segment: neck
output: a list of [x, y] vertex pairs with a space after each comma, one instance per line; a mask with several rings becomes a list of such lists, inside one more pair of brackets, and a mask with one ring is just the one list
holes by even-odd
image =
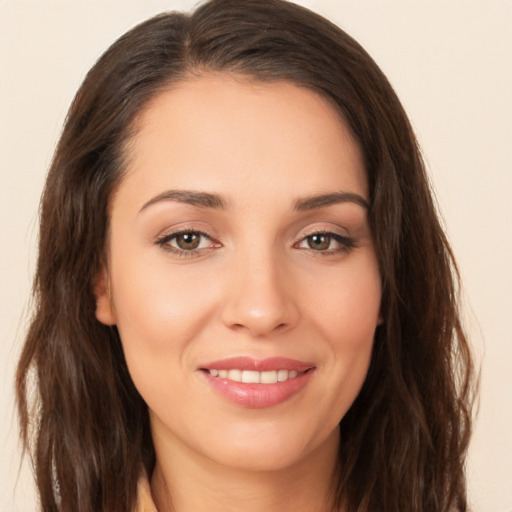
[[306, 512], [324, 512], [332, 510], [332, 485], [336, 471], [338, 436], [337, 432], [322, 445], [292, 466], [272, 471], [258, 471], [234, 469], [204, 458], [195, 454], [172, 451], [172, 456], [166, 457], [164, 448], [156, 443], [157, 461], [151, 480], [152, 495], [159, 512], [197, 512], [197, 510], [207, 510], [211, 512], [262, 512], [295, 512], [299, 510]]

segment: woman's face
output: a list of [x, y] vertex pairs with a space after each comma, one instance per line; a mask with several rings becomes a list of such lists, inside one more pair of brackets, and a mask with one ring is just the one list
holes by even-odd
[[179, 84], [157, 96], [138, 119], [138, 130], [128, 149], [127, 173], [112, 199], [108, 270], [101, 275], [96, 290], [98, 320], [118, 327], [131, 377], [149, 408], [156, 450], [167, 450], [241, 469], [245, 468], [270, 470], [287, 467], [317, 454], [333, 457], [338, 441], [338, 424], [356, 397], [367, 374], [380, 307], [381, 289], [377, 261], [368, 218], [368, 186], [360, 149], [334, 109], [318, 95], [286, 83], [258, 84], [221, 75], [209, 75]]

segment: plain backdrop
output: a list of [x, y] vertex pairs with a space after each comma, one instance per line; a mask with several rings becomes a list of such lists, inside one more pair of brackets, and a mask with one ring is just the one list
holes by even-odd
[[[390, 79], [410, 116], [421, 142], [444, 219], [464, 279], [465, 316], [482, 374], [480, 409], [468, 464], [470, 494], [475, 512], [512, 512], [512, 298], [512, 0], [305, 0], [298, 2], [326, 16], [344, 28], [367, 49]], [[188, 0], [44, 0], [0, 0], [0, 413], [0, 511], [33, 512], [37, 507], [29, 469], [20, 465], [13, 397], [13, 372], [27, 322], [28, 299], [36, 255], [38, 202], [45, 176], [69, 104], [84, 75], [108, 45], [133, 25], [163, 10], [190, 9], [197, 2]]]

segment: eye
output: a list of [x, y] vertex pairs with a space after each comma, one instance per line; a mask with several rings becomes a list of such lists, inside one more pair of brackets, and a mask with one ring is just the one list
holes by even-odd
[[337, 233], [327, 232], [317, 232], [309, 235], [303, 238], [297, 245], [298, 248], [312, 250], [316, 252], [321, 252], [330, 254], [348, 250], [355, 247], [355, 240], [349, 237], [344, 236]]
[[178, 249], [185, 250], [193, 250], [198, 249], [203, 241], [204, 236], [198, 233], [192, 232], [187, 233], [181, 233], [173, 237], [170, 241], [171, 245], [176, 245]]
[[305, 238], [306, 245], [311, 249], [317, 250], [321, 251], [329, 249], [331, 244], [331, 236], [327, 234], [314, 234]]
[[193, 230], [186, 230], [167, 234], [166, 234], [156, 239], [156, 244], [162, 246], [162, 248], [170, 252], [177, 253], [181, 255], [195, 253], [215, 247], [217, 245], [208, 234], [199, 231]]

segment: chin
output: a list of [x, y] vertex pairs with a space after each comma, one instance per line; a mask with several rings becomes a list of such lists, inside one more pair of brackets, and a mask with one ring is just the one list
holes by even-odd
[[300, 433], [300, 429], [280, 431], [270, 429], [265, 432], [261, 431], [254, 431], [248, 435], [230, 436], [223, 440], [219, 439], [211, 441], [208, 447], [209, 458], [222, 465], [238, 471], [263, 472], [279, 472], [312, 460], [318, 457], [332, 457], [337, 451], [339, 435], [337, 426], [334, 431], [324, 436], [307, 435], [307, 432]]

